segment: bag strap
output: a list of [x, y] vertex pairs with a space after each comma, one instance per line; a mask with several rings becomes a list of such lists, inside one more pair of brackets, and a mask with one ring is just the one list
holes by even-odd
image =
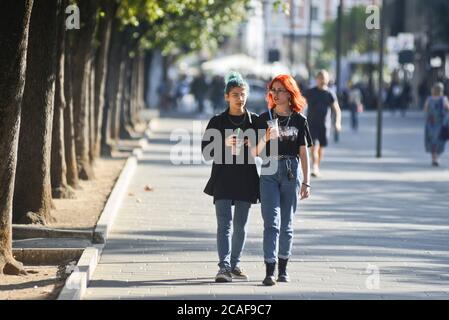
[[442, 119], [444, 120], [445, 116], [445, 112], [444, 107], [445, 97], [443, 96], [441, 97], [440, 98], [438, 102], [440, 103], [440, 110]]

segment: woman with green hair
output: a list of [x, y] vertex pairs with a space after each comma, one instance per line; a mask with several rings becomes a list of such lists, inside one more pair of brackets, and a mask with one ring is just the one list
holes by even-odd
[[[257, 115], [246, 110], [246, 103], [249, 92], [249, 86], [239, 73], [233, 72], [227, 77], [225, 87], [225, 99], [229, 107], [222, 113], [215, 116], [210, 120], [202, 140], [202, 152], [206, 161], [213, 160], [211, 176], [204, 191], [208, 195], [213, 196], [217, 220], [217, 248], [219, 260], [219, 270], [215, 278], [215, 282], [232, 282], [232, 278], [248, 280], [248, 276], [243, 272], [239, 265], [246, 238], [246, 227], [251, 205], [259, 202], [259, 178], [255, 162], [248, 149], [248, 138], [244, 136], [250, 132], [255, 132]], [[231, 210], [234, 205], [234, 214]]]

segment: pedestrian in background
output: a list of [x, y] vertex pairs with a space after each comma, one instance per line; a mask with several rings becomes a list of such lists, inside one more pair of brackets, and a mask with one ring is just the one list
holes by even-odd
[[160, 102], [160, 106], [163, 111], [169, 111], [171, 108], [173, 104], [174, 97], [172, 97], [173, 83], [171, 79], [167, 79], [167, 81], [161, 83], [159, 86], [157, 91], [159, 95]]
[[217, 75], [213, 77], [213, 78], [210, 85], [210, 90], [209, 94], [212, 105], [215, 114], [223, 111], [224, 107], [224, 105], [223, 88], [224, 80], [221, 76]]
[[[276, 285], [275, 274], [276, 265], [278, 262], [278, 282], [288, 282], [287, 264], [292, 254], [293, 238], [293, 219], [297, 211], [298, 200], [308, 199], [310, 192], [310, 181], [308, 148], [313, 143], [308, 128], [307, 119], [300, 113], [305, 106], [306, 102], [293, 78], [288, 75], [280, 75], [271, 81], [267, 98], [269, 105], [269, 111], [259, 115], [259, 129], [266, 130], [259, 143], [252, 151], [254, 156], [260, 156], [264, 149], [260, 181], [261, 210], [264, 223], [263, 246], [266, 274], [263, 284], [267, 286]], [[276, 143], [277, 147], [272, 145]]]
[[[217, 220], [217, 246], [219, 261], [219, 270], [215, 278], [215, 282], [232, 282], [232, 278], [243, 279], [249, 279], [239, 265], [242, 252], [244, 248], [246, 237], [246, 227], [251, 205], [259, 202], [259, 177], [254, 159], [249, 153], [247, 143], [240, 146], [237, 142], [237, 136], [233, 134], [226, 136], [227, 131], [236, 132], [244, 132], [250, 129], [255, 130], [257, 115], [249, 112], [246, 108], [246, 102], [249, 92], [249, 86], [239, 73], [231, 73], [226, 82], [225, 89], [225, 99], [229, 106], [222, 114], [214, 116], [210, 121], [202, 140], [202, 150], [205, 160], [213, 160], [211, 176], [204, 191], [208, 195], [213, 196]], [[242, 149], [240, 153], [244, 152], [245, 160], [243, 164], [237, 164], [236, 157], [238, 153], [237, 147]], [[213, 142], [213, 151], [208, 155], [206, 151]], [[214, 136], [210, 130], [221, 133], [219, 137]], [[225, 163], [228, 158], [232, 158], [232, 163]], [[234, 205], [234, 214], [231, 212]], [[220, 151], [224, 148], [224, 152]]]
[[307, 118], [310, 128], [311, 135], [313, 140], [312, 153], [312, 161], [313, 163], [312, 176], [316, 177], [320, 177], [320, 166], [324, 153], [324, 149], [328, 144], [328, 138], [329, 134], [326, 124], [329, 109], [332, 109], [335, 114], [335, 119], [334, 126], [336, 131], [341, 132], [341, 110], [337, 99], [330, 91], [328, 87], [329, 81], [329, 73], [325, 70], [321, 70], [316, 77], [317, 86], [306, 91], [305, 96], [307, 103]]
[[[338, 101], [338, 95], [337, 91], [338, 89], [334, 80], [332, 79], [329, 80], [328, 89], [334, 97], [335, 101]], [[338, 143], [340, 139], [340, 131], [334, 126], [333, 125], [332, 129], [335, 143]], [[332, 123], [335, 123], [335, 118], [336, 116], [335, 111], [334, 113], [332, 109], [331, 116]]]
[[206, 96], [208, 89], [208, 85], [206, 81], [206, 77], [204, 73], [202, 71], [200, 74], [196, 76], [192, 82], [190, 90], [194, 97], [197, 104], [197, 110], [200, 115], [204, 112], [204, 104]]
[[403, 87], [400, 81], [399, 77], [396, 72], [394, 73], [393, 74], [393, 79], [389, 87], [387, 95], [387, 103], [389, 107], [392, 114], [393, 116], [397, 112], [395, 111], [400, 109], [401, 107], [403, 94]]
[[411, 83], [407, 80], [405, 80], [403, 86], [403, 91], [402, 89], [400, 108], [401, 114], [404, 118], [405, 116], [407, 111], [410, 107], [413, 101], [412, 88]]
[[423, 110], [425, 105], [426, 99], [427, 99], [429, 95], [429, 91], [426, 79], [423, 79], [420, 84], [418, 88], [419, 104], [419, 108]]
[[176, 84], [175, 88], [175, 92], [173, 102], [173, 109], [176, 111], [183, 111], [182, 109], [183, 105], [183, 101], [184, 97], [188, 95], [190, 90], [190, 85], [187, 76], [183, 74], [184, 75], [181, 75]]
[[353, 85], [352, 81], [348, 81], [348, 105], [350, 110], [351, 116], [351, 127], [353, 131], [357, 131], [359, 127], [359, 114], [363, 112], [362, 95], [362, 93], [360, 89]]
[[432, 159], [432, 166], [439, 167], [439, 157], [444, 151], [446, 141], [440, 136], [443, 125], [448, 124], [449, 102], [446, 96], [444, 96], [444, 86], [440, 81], [432, 87], [431, 94], [432, 94], [427, 100], [424, 107], [424, 111], [426, 114], [425, 137], [425, 146], [426, 152], [431, 153]]

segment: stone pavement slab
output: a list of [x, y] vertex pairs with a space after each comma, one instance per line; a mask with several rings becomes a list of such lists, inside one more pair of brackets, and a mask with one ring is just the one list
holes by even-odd
[[[216, 284], [213, 279], [217, 271], [216, 222], [212, 199], [202, 192], [210, 173], [210, 164], [193, 164], [173, 165], [169, 158], [174, 151], [190, 152], [190, 158], [199, 160], [200, 120], [161, 117], [132, 179], [97, 268], [87, 290], [85, 299], [128, 299], [225, 300], [254, 299], [258, 300], [327, 299], [449, 299], [449, 158], [446, 154], [439, 169], [430, 167], [430, 156], [423, 152], [423, 118], [421, 114], [413, 113], [404, 118], [385, 115], [383, 141], [383, 158], [375, 159], [375, 113], [364, 113], [361, 120], [359, 133], [343, 132], [339, 144], [332, 143], [326, 151], [322, 168], [323, 178], [313, 180], [312, 198], [301, 203], [294, 222], [295, 232], [293, 256], [288, 270], [293, 281], [267, 288], [261, 285], [264, 274], [260, 204], [251, 207], [247, 243], [242, 259], [242, 266], [250, 276], [250, 281], [237, 281], [227, 284]], [[176, 138], [182, 132], [197, 133], [193, 140], [180, 143]], [[151, 186], [153, 191], [145, 191], [145, 185]], [[349, 118], [345, 115], [345, 124], [349, 124]], [[189, 160], [187, 152], [183, 159]]]

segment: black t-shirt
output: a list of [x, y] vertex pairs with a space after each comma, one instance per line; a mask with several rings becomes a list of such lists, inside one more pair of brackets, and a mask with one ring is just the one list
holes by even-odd
[[[285, 117], [277, 116], [273, 109], [272, 114], [279, 119], [279, 129], [278, 150], [277, 154], [271, 154], [272, 152], [271, 141], [267, 141], [266, 150], [260, 155], [263, 159], [270, 156], [284, 155], [291, 156], [299, 156], [299, 150], [301, 146], [306, 146], [308, 147], [312, 146], [312, 141], [307, 120], [301, 113], [294, 113], [289, 117]], [[265, 112], [258, 117], [258, 129], [268, 129], [267, 121], [270, 119], [269, 113]], [[264, 137], [260, 134], [260, 138]]]
[[227, 114], [227, 115], [224, 120], [225, 120], [225, 128], [228, 129], [235, 129], [239, 128], [243, 130], [245, 127], [249, 125], [249, 124], [246, 118], [246, 114], [238, 116]]
[[[237, 135], [237, 129], [240, 129], [239, 137], [245, 139], [249, 138], [245, 136], [245, 132], [250, 129], [255, 129], [254, 124], [249, 121], [247, 114], [239, 116], [234, 116], [227, 113], [223, 118], [222, 122], [223, 128], [225, 131], [224, 135], [226, 140], [231, 134]], [[249, 157], [248, 147], [243, 145], [244, 157], [244, 165], [250, 164], [254, 164], [254, 158], [250, 159]], [[233, 163], [237, 165], [237, 158], [235, 155], [233, 158]], [[229, 148], [225, 148], [225, 152], [229, 152], [232, 150]], [[257, 134], [256, 130], [253, 131]]]
[[215, 140], [204, 137], [203, 135], [202, 144], [203, 157], [207, 160], [214, 160], [212, 167], [211, 176], [204, 190], [205, 193], [214, 197], [214, 201], [224, 199], [238, 201], [244, 201], [252, 203], [257, 203], [259, 199], [259, 178], [254, 159], [250, 154], [248, 147], [243, 147], [244, 162], [240, 164], [236, 156], [231, 155], [232, 163], [226, 164], [227, 158], [230, 154], [231, 148], [225, 146], [226, 135], [232, 134], [235, 129], [239, 128], [244, 132], [250, 129], [255, 129], [257, 121], [257, 115], [247, 112], [246, 116], [230, 116], [228, 110], [223, 113], [212, 118], [209, 123], [206, 130], [211, 129], [216, 129], [220, 131], [221, 135], [221, 141], [214, 147], [223, 147], [222, 159], [220, 160], [218, 155], [214, 152], [210, 155], [205, 152], [205, 148], [209, 146]]
[[336, 100], [333, 94], [328, 90], [322, 90], [315, 86], [314, 88], [307, 90], [304, 95], [307, 101], [308, 106], [307, 113], [307, 118], [310, 126], [324, 126], [325, 124], [327, 114], [329, 109]]

